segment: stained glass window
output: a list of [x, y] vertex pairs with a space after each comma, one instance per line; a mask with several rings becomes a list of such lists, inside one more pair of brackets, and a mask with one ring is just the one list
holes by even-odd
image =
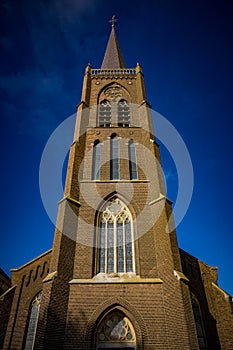
[[100, 247], [99, 252], [100, 268], [100, 272], [105, 272], [105, 257], [106, 251], [105, 253], [106, 237], [106, 232], [105, 234], [106, 229], [106, 225], [105, 221], [101, 221], [100, 224]]
[[25, 345], [25, 350], [31, 350], [34, 348], [34, 344], [36, 333], [37, 326], [39, 314], [40, 305], [42, 298], [42, 292], [40, 292], [33, 300], [31, 304], [29, 320]]
[[120, 199], [114, 198], [108, 202], [103, 210], [99, 219], [99, 272], [106, 273], [126, 273], [135, 271], [134, 254], [133, 233], [132, 218], [128, 209]]
[[113, 222], [108, 222], [107, 225], [107, 237], [108, 241], [107, 252], [107, 266], [109, 274], [114, 272], [114, 226]]

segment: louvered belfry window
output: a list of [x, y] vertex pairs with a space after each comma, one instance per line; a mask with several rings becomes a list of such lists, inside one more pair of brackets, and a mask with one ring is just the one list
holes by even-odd
[[130, 111], [129, 106], [126, 100], [120, 100], [117, 105], [118, 109], [118, 126], [123, 127], [129, 127], [130, 125]]
[[108, 100], [104, 100], [100, 103], [99, 110], [99, 126], [102, 127], [110, 127], [111, 125], [111, 104]]

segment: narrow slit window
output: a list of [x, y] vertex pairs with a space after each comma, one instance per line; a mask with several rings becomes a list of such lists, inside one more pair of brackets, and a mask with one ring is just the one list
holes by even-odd
[[119, 149], [119, 140], [117, 136], [116, 135], [111, 138], [111, 142], [110, 149], [111, 147], [110, 154], [110, 179], [112, 180], [116, 180], [120, 179], [120, 168]]
[[136, 151], [134, 142], [131, 140], [130, 139], [128, 147], [129, 155], [129, 162], [130, 178], [131, 180], [135, 180], [138, 179], [137, 167], [136, 160]]
[[110, 127], [111, 125], [111, 105], [109, 101], [107, 100], [105, 100], [101, 102], [99, 108], [99, 126], [102, 127]]
[[98, 141], [94, 144], [93, 151], [93, 155], [92, 172], [92, 179], [95, 180], [100, 180], [100, 161], [101, 153], [100, 144]]

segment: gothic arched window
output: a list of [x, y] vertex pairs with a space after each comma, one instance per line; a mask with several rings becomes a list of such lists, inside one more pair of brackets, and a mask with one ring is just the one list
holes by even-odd
[[136, 152], [135, 145], [133, 141], [134, 140], [130, 140], [128, 144], [129, 160], [130, 176], [130, 180], [134, 180], [138, 178], [137, 168], [136, 159]]
[[119, 140], [117, 136], [118, 135], [113, 134], [110, 141], [110, 178], [111, 180], [115, 180], [120, 179], [120, 167], [119, 148]]
[[100, 180], [100, 164], [101, 150], [99, 141], [94, 142], [93, 153], [92, 172], [92, 179], [95, 180]]
[[129, 127], [130, 125], [130, 113], [129, 106], [126, 100], [121, 100], [117, 103], [118, 115], [118, 126], [123, 127]]
[[29, 317], [29, 321], [27, 331], [26, 340], [24, 350], [31, 350], [34, 348], [34, 344], [35, 340], [37, 326], [39, 314], [40, 305], [42, 298], [42, 292], [38, 293], [31, 303], [30, 311], [28, 312], [30, 313]]
[[135, 334], [134, 329], [129, 319], [122, 313], [118, 311], [114, 311], [104, 318], [99, 327], [97, 334], [96, 349], [107, 349], [114, 348], [120, 349], [118, 348], [126, 349], [124, 348], [136, 349], [136, 338]]
[[197, 335], [199, 347], [200, 350], [207, 350], [205, 335], [204, 330], [202, 317], [199, 303], [196, 297], [192, 294], [191, 293], [191, 298], [192, 306], [194, 317], [196, 328]]
[[102, 127], [110, 127], [111, 125], [111, 105], [109, 101], [108, 100], [104, 100], [100, 103], [99, 110], [99, 126]]
[[134, 253], [133, 234], [133, 228], [132, 217], [128, 209], [120, 199], [116, 198], [109, 201], [106, 205], [99, 218], [99, 272], [104, 273], [126, 273], [135, 271]]

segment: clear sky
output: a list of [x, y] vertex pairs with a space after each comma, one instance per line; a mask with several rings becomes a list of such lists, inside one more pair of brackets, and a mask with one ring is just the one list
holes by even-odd
[[[208, 264], [219, 267], [219, 285], [233, 295], [233, 278], [232, 189], [233, 168], [232, 159], [233, 139], [232, 135], [233, 99], [233, 5], [232, 0], [189, 0], [119, 1], [113, 2], [105, 0], [49, 0], [33, 1], [2, 0], [0, 4], [0, 39], [1, 59], [0, 72], [1, 162], [1, 231], [0, 266], [9, 274], [10, 267], [18, 267], [52, 247], [54, 228], [45, 211], [40, 197], [38, 176], [41, 154], [49, 136], [62, 121], [75, 112], [80, 99], [84, 67], [90, 62], [93, 68], [100, 68], [110, 30], [109, 20], [114, 13], [119, 20], [116, 26], [117, 35], [126, 65], [133, 68], [139, 61], [143, 67], [148, 100], [154, 109], [167, 118], [177, 129], [188, 147], [193, 163], [195, 181], [192, 202], [184, 219], [177, 229], [179, 246]], [[168, 188], [168, 197], [175, 202], [177, 191], [177, 177], [175, 167], [166, 150], [162, 147], [162, 160]]]

